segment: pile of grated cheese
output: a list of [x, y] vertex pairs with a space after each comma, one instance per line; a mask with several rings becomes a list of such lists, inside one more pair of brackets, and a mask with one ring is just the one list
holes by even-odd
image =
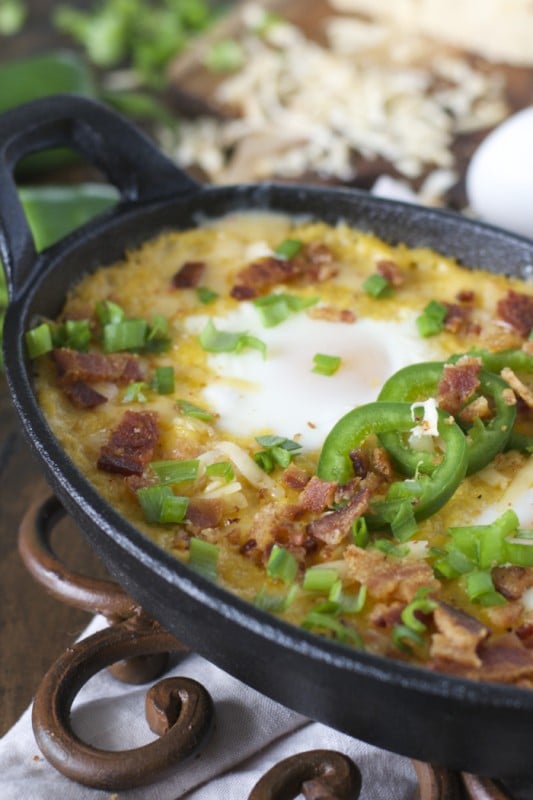
[[243, 33], [240, 40], [245, 56], [243, 67], [219, 83], [214, 100], [222, 107], [238, 111], [238, 115], [223, 120], [207, 117], [183, 123], [177, 135], [163, 130], [160, 136], [163, 149], [184, 168], [199, 166], [212, 182], [221, 183], [262, 180], [275, 176], [292, 179], [309, 173], [344, 182], [357, 178], [353, 154], [368, 160], [383, 158], [405, 179], [415, 180], [430, 172], [426, 201], [431, 202], [430, 194], [442, 195], [457, 179], [451, 146], [458, 133], [493, 126], [507, 115], [502, 76], [474, 68], [464, 57], [425, 38], [411, 34], [400, 36], [395, 26], [332, 15], [325, 31], [329, 43], [326, 48], [307, 38], [298, 28], [284, 21], [264, 26], [265, 11], [254, 4], [243, 7]]

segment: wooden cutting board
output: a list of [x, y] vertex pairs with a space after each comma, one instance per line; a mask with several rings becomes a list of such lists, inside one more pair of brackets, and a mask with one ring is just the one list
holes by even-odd
[[[204, 65], [206, 54], [215, 42], [229, 38], [239, 38], [243, 30], [241, 8], [244, 3], [239, 2], [228, 16], [221, 19], [220, 23], [207, 35], [198, 40], [191, 49], [172, 64], [169, 73], [171, 102], [178, 112], [187, 117], [194, 117], [205, 114], [224, 118], [232, 115], [232, 109], [225, 108], [216, 102], [215, 89], [225, 77], [210, 72]], [[298, 26], [307, 37], [326, 47], [325, 22], [335, 14], [327, 0], [292, 0], [288, 3], [281, 0], [263, 0], [260, 5]], [[503, 79], [508, 110], [510, 114], [533, 103], [533, 68], [492, 63], [475, 54], [461, 52], [462, 56], [478, 69], [488, 73], [498, 73]], [[492, 128], [483, 128], [457, 136], [452, 146], [460, 181], [446, 194], [445, 203], [454, 208], [464, 208], [466, 201], [464, 189], [464, 176], [466, 167], [475, 149]], [[349, 184], [362, 188], [369, 188], [378, 176], [385, 173], [402, 178], [390, 163], [380, 157], [366, 161], [360, 154], [354, 153], [354, 160], [357, 176]], [[321, 183], [331, 183], [335, 181], [307, 174], [300, 176], [302, 180], [313, 179]], [[427, 173], [411, 183], [415, 191]]]

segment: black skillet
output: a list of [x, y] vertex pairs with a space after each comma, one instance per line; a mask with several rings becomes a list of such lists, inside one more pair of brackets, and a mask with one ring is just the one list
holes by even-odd
[[[303, 714], [386, 749], [456, 769], [497, 776], [532, 776], [533, 691], [453, 678], [347, 648], [287, 624], [242, 601], [194, 573], [153, 544], [100, 498], [63, 452], [43, 418], [33, 390], [31, 368], [23, 348], [23, 333], [39, 315], [54, 317], [62, 307], [68, 288], [87, 272], [120, 258], [124, 251], [163, 230], [193, 226], [204, 217], [214, 217], [239, 209], [270, 209], [291, 214], [305, 213], [334, 224], [341, 219], [390, 241], [431, 247], [464, 263], [528, 278], [533, 274], [533, 242], [452, 214], [378, 199], [356, 191], [265, 184], [215, 188], [200, 186], [179, 170], [130, 124], [96, 103], [72, 96], [59, 96], [17, 108], [0, 119], [0, 247], [7, 274], [10, 302], [5, 321], [4, 350], [6, 376], [23, 428], [56, 493], [121, 585], [146, 611], [197, 652], [256, 689]], [[72, 146], [103, 171], [122, 195], [118, 207], [37, 255], [11, 173], [24, 154], [60, 145]]]

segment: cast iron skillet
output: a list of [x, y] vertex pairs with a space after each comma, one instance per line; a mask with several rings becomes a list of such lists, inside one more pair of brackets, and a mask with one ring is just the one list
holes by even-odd
[[[24, 429], [54, 490], [121, 585], [130, 595], [183, 642], [236, 677], [291, 708], [369, 742], [409, 756], [455, 768], [502, 777], [532, 775], [533, 691], [457, 679], [353, 650], [284, 623], [242, 601], [194, 573], [152, 543], [106, 504], [70, 462], [47, 426], [33, 392], [31, 369], [23, 348], [23, 334], [38, 314], [53, 318], [61, 308], [68, 288], [86, 272], [120, 258], [124, 251], [163, 230], [193, 226], [202, 216], [216, 216], [239, 209], [270, 209], [295, 215], [304, 212], [333, 224], [341, 218], [390, 241], [430, 247], [475, 266], [530, 277], [533, 266], [533, 242], [447, 213], [376, 199], [362, 192], [266, 184], [216, 188], [200, 186], [180, 171], [129, 123], [98, 104], [72, 96], [59, 96], [17, 108], [0, 119], [0, 246], [6, 269], [11, 302], [5, 320], [4, 357], [8, 383]], [[116, 208], [37, 256], [15, 188], [11, 170], [20, 158], [27, 153], [59, 145], [74, 147], [101, 169], [120, 192], [121, 201]]]

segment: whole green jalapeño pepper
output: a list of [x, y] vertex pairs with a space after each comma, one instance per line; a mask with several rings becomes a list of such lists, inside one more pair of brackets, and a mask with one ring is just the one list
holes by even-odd
[[[468, 466], [467, 474], [473, 474], [487, 465], [496, 455], [504, 450], [511, 434], [516, 416], [516, 407], [506, 403], [504, 392], [510, 387], [502, 378], [485, 370], [479, 372], [480, 391], [491, 403], [494, 410], [493, 416], [484, 423], [480, 418], [471, 425], [464, 425], [459, 421], [467, 435]], [[445, 365], [444, 362], [426, 362], [408, 366], [394, 373], [384, 385], [378, 397], [380, 401], [400, 401], [413, 403], [434, 396]], [[427, 453], [417, 453], [405, 444], [401, 435], [397, 432], [380, 435], [380, 441], [390, 454], [397, 469], [406, 474], [412, 474], [421, 463], [426, 470], [431, 464], [431, 455]]]
[[[327, 436], [319, 457], [317, 473], [321, 479], [346, 484], [353, 476], [353, 467], [350, 457], [351, 452], [362, 445], [369, 436], [387, 434], [397, 431], [407, 433], [414, 428], [410, 404], [399, 402], [374, 402], [354, 408], [338, 421]], [[449, 415], [438, 411], [438, 432], [445, 449], [440, 461], [431, 463], [422, 493], [413, 504], [414, 518], [419, 521], [431, 515], [444, 505], [453, 494], [465, 476], [467, 465], [467, 445], [464, 433]], [[388, 526], [378, 514], [370, 514], [368, 520], [372, 527]], [[415, 475], [416, 467], [410, 474]]]

